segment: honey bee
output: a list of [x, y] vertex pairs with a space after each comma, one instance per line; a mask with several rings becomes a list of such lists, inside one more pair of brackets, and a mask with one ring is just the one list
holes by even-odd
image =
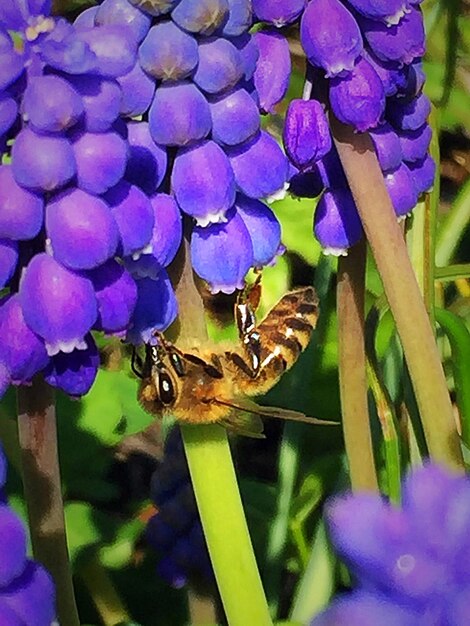
[[235, 305], [235, 316], [239, 337], [238, 343], [197, 346], [175, 346], [160, 333], [156, 334], [156, 345], [145, 345], [145, 359], [141, 362], [134, 353], [133, 370], [141, 380], [138, 397], [143, 408], [152, 415], [160, 416], [171, 413], [179, 422], [191, 424], [218, 423], [241, 434], [257, 437], [262, 436], [263, 427], [260, 416], [324, 424], [328, 422], [310, 418], [299, 412], [285, 409], [261, 406], [252, 401], [251, 397], [266, 393], [293, 364], [308, 344], [318, 317], [318, 299], [312, 286], [287, 292], [258, 325], [256, 318], [256, 311], [260, 298], [260, 279], [254, 285], [241, 292]]

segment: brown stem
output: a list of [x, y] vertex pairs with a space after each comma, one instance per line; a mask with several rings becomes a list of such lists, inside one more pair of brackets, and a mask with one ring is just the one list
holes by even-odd
[[41, 376], [34, 379], [32, 386], [23, 386], [18, 389], [18, 425], [21, 450], [23, 481], [34, 557], [44, 565], [53, 577], [56, 588], [58, 615], [61, 626], [80, 626], [75, 600], [71, 572], [67, 548], [58, 454], [54, 392]]
[[331, 124], [334, 140], [363, 224], [364, 229], [378, 268], [402, 344], [413, 384], [430, 453], [434, 459], [458, 470], [463, 471], [463, 459], [445, 378], [430, 323], [410, 261], [405, 243], [393, 209], [371, 141], [367, 134], [354, 133], [352, 128], [341, 124], [333, 118]]
[[374, 461], [367, 397], [368, 391], [366, 369], [365, 340], [364, 323], [366, 247], [364, 239], [348, 251], [348, 256], [340, 257], [338, 265], [337, 304], [338, 316], [339, 368], [343, 431], [350, 472], [352, 489], [359, 491], [379, 491]]

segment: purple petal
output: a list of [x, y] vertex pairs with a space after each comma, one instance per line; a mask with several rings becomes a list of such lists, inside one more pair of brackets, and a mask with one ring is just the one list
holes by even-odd
[[417, 203], [418, 199], [418, 195], [414, 185], [412, 177], [406, 164], [402, 163], [396, 170], [390, 171], [385, 173], [384, 178], [386, 186], [396, 213], [397, 217], [403, 217], [410, 213]]
[[45, 340], [48, 353], [52, 356], [60, 351], [69, 352], [75, 349], [85, 349], [84, 337], [90, 330], [97, 318], [97, 303], [91, 281], [65, 268], [47, 254], [42, 253], [35, 256], [24, 271], [20, 283], [19, 296], [24, 318], [28, 326]]
[[[11, 380], [10, 374], [5, 364], [0, 361], [0, 400], [4, 396], [10, 386]], [[2, 493], [1, 489], [3, 488], [4, 483], [1, 482], [2, 473], [1, 460], [0, 463], [0, 502], [2, 498]]]
[[155, 81], [143, 71], [139, 62], [137, 62], [132, 70], [125, 75], [117, 79], [122, 91], [122, 97], [120, 107], [120, 113], [124, 116], [129, 117], [133, 117], [144, 114], [150, 106], [155, 92]]
[[261, 202], [238, 193], [235, 205], [237, 213], [242, 219], [249, 233], [251, 239], [253, 251], [253, 266], [260, 267], [270, 264], [275, 259], [276, 255], [283, 251], [281, 244], [281, 225], [271, 209]]
[[20, 77], [24, 70], [26, 60], [20, 53], [13, 49], [3, 48], [0, 51], [0, 91], [4, 90], [15, 82]]
[[337, 256], [346, 254], [347, 250], [361, 239], [363, 235], [362, 227], [351, 192], [346, 188], [339, 188], [325, 191], [317, 205], [314, 217], [314, 233], [322, 247], [325, 254], [331, 254]]
[[10, 238], [14, 240], [32, 239], [38, 234], [42, 226], [44, 210], [42, 197], [19, 186], [13, 178], [12, 166], [4, 165], [0, 167], [0, 238]]
[[193, 79], [199, 88], [209, 94], [215, 94], [229, 90], [239, 81], [243, 74], [243, 66], [241, 57], [238, 50], [229, 40], [222, 38], [213, 38], [204, 40], [199, 43], [199, 62], [195, 73]]
[[152, 247], [152, 254], [163, 268], [169, 265], [175, 256], [181, 243], [182, 235], [182, 220], [181, 213], [173, 197], [165, 194], [157, 194], [151, 198], [151, 203], [154, 211], [155, 221], [151, 243]]
[[60, 352], [56, 355], [52, 357], [50, 363], [44, 373], [45, 380], [51, 385], [59, 388], [66, 393], [72, 396], [80, 396], [86, 394], [90, 389], [97, 375], [100, 359], [97, 347], [91, 335], [86, 336], [86, 348], [79, 350], [76, 349], [70, 353], [66, 353]]
[[26, 565], [26, 535], [21, 521], [17, 515], [6, 505], [0, 503], [0, 552], [2, 555], [0, 562], [0, 586], [3, 587], [8, 585], [23, 572]]
[[408, 0], [349, 0], [349, 3], [360, 13], [366, 17], [384, 22], [388, 25], [398, 24], [403, 16], [408, 12]]
[[406, 82], [399, 90], [399, 95], [408, 98], [413, 98], [417, 96], [421, 93], [425, 83], [426, 77], [423, 68], [422, 59], [418, 57], [411, 65], [407, 66], [407, 73]]
[[370, 136], [374, 145], [378, 160], [382, 171], [389, 171], [397, 168], [403, 159], [402, 146], [401, 140], [388, 123], [384, 123], [370, 131]]
[[139, 49], [139, 60], [142, 67], [146, 72], [155, 78], [163, 80], [177, 81], [185, 78], [190, 75], [197, 65], [199, 60], [198, 47], [196, 39], [179, 28], [175, 23], [169, 21], [159, 23], [151, 28]]
[[427, 124], [426, 124], [414, 131], [403, 131], [399, 133], [399, 138], [403, 155], [403, 159], [407, 162], [413, 162], [421, 160], [425, 158], [428, 152], [432, 136], [432, 128]]
[[196, 226], [193, 231], [191, 241], [191, 258], [194, 269], [200, 277], [207, 281], [212, 293], [232, 293], [237, 289], [243, 288], [245, 275], [253, 264], [253, 250], [250, 235], [242, 219], [233, 209], [227, 216], [227, 222], [222, 224], [213, 224], [204, 228]]
[[26, 568], [23, 574], [7, 587], [3, 588], [1, 597], [2, 601], [22, 619], [24, 624], [34, 624], [34, 626], [50, 626], [52, 622], [56, 619], [55, 602], [55, 591], [54, 584], [51, 577], [41, 565], [29, 560]]
[[6, 239], [0, 239], [0, 289], [3, 289], [8, 283], [14, 274], [18, 260], [18, 246], [17, 242]]
[[356, 60], [362, 51], [363, 45], [361, 33], [358, 24], [352, 15], [339, 0], [311, 0], [307, 6], [302, 17], [300, 32], [301, 42], [310, 63], [324, 69], [328, 78], [339, 75], [346, 70], [352, 70]]
[[252, 24], [253, 17], [252, 14], [252, 5], [251, 0], [228, 0], [229, 12], [227, 19], [224, 21], [223, 25], [222, 34], [227, 37], [237, 37], [248, 31]]
[[306, 0], [253, 0], [253, 10], [257, 20], [269, 23], [277, 27], [282, 27], [295, 21], [300, 15], [304, 9], [306, 4]]
[[260, 54], [258, 46], [255, 39], [252, 35], [246, 33], [244, 34], [232, 39], [232, 42], [239, 51], [243, 68], [243, 72], [246, 80], [248, 81], [252, 79], [255, 71]]
[[428, 97], [423, 92], [421, 95], [407, 102], [399, 98], [389, 99], [387, 106], [387, 118], [394, 127], [398, 130], [413, 131], [418, 129], [425, 124], [431, 111], [431, 105]]
[[259, 55], [254, 76], [254, 83], [259, 96], [260, 110], [265, 113], [273, 113], [275, 105], [283, 99], [287, 92], [291, 71], [291, 63], [289, 47], [287, 39], [281, 34], [273, 31], [260, 31], [253, 34], [253, 39], [259, 51]]
[[383, 86], [385, 95], [388, 97], [396, 94], [406, 87], [408, 79], [408, 71], [395, 62], [388, 62], [380, 59], [369, 49], [365, 49], [361, 55], [370, 63], [377, 74], [380, 78]]
[[91, 6], [78, 14], [76, 18], [73, 22], [73, 25], [77, 28], [89, 28], [95, 26], [95, 17], [99, 9], [99, 6]]
[[129, 156], [125, 176], [128, 181], [140, 187], [143, 191], [149, 195], [154, 194], [162, 182], [166, 172], [167, 164], [167, 155], [165, 149], [155, 144], [151, 136], [148, 123], [144, 122], [130, 121], [127, 125], [129, 149]]
[[13, 125], [17, 119], [19, 110], [16, 101], [11, 97], [4, 93], [0, 95], [0, 136], [1, 136], [8, 132]]
[[181, 0], [173, 11], [172, 16], [173, 21], [184, 30], [203, 35], [210, 35], [223, 24], [224, 20], [228, 17], [229, 7], [227, 0]]
[[315, 100], [292, 99], [290, 103], [286, 115], [283, 136], [284, 147], [291, 161], [300, 169], [306, 168], [327, 154], [331, 148], [331, 137], [328, 122], [322, 106]]
[[150, 27], [151, 21], [150, 16], [141, 11], [126, 0], [104, 0], [95, 13], [94, 23], [98, 26], [107, 25], [125, 25], [130, 31], [135, 39], [140, 42], [145, 36]]
[[232, 146], [240, 144], [248, 140], [258, 132], [260, 128], [260, 118], [257, 106], [246, 90], [238, 88], [216, 99], [212, 99], [210, 103], [210, 107], [212, 119], [212, 139], [219, 144]]
[[84, 106], [84, 122], [86, 130], [90, 132], [103, 132], [108, 131], [119, 115], [122, 95], [119, 85], [115, 80], [87, 74], [84, 76], [69, 77], [69, 80], [80, 95]]
[[92, 52], [96, 55], [97, 61], [96, 67], [98, 75], [115, 78], [126, 74], [131, 70], [135, 63], [137, 58], [137, 43], [132, 34], [126, 26], [116, 25], [104, 25], [106, 26], [96, 27], [87, 29], [83, 28], [76, 32], [76, 37], [79, 41], [87, 44]]
[[407, 163], [408, 168], [414, 185], [418, 195], [422, 193], [430, 191], [435, 181], [436, 167], [434, 160], [429, 154], [421, 160], [411, 163]]
[[202, 226], [223, 221], [226, 213], [231, 207], [235, 200], [235, 180], [230, 162], [223, 150], [214, 141], [204, 141], [193, 147], [180, 150], [175, 159], [172, 176], [172, 188], [180, 208], [185, 212], [195, 218], [198, 224]]

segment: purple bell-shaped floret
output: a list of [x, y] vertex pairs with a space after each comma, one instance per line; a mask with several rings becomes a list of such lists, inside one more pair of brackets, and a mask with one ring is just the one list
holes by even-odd
[[412, 177], [406, 164], [402, 163], [396, 170], [385, 173], [384, 178], [386, 186], [396, 213], [397, 217], [401, 218], [409, 214], [415, 206], [418, 200], [418, 194], [413, 183]]
[[0, 137], [8, 132], [15, 122], [18, 116], [19, 108], [17, 103], [13, 97], [11, 97], [6, 93], [0, 93]]
[[377, 126], [381, 119], [385, 108], [385, 95], [381, 80], [369, 62], [361, 57], [347, 76], [336, 76], [331, 79], [330, 84], [329, 96], [332, 109], [338, 119], [344, 123], [354, 126], [356, 130], [362, 132]]
[[173, 21], [183, 29], [190, 32], [208, 36], [214, 33], [218, 28], [222, 26], [229, 13], [229, 7], [228, 0], [181, 0], [173, 11], [172, 16]]
[[140, 42], [145, 36], [150, 28], [151, 20], [150, 16], [131, 4], [128, 0], [104, 0], [94, 15], [94, 23], [98, 26], [114, 24], [115, 25], [124, 25], [129, 29], [136, 41]]
[[197, 86], [203, 91], [209, 94], [217, 94], [231, 89], [241, 78], [243, 74], [243, 67], [240, 54], [236, 46], [226, 39], [221, 37], [202, 40], [199, 44], [199, 62], [195, 73], [193, 79]]
[[42, 253], [33, 258], [23, 273], [20, 283], [19, 295], [21, 306], [26, 323], [31, 329], [45, 340], [47, 350], [51, 357], [60, 351], [69, 352], [75, 349], [86, 349], [86, 343], [84, 339], [97, 319], [97, 303], [92, 284], [90, 280], [64, 267], [49, 255]]
[[432, 128], [427, 124], [426, 124], [416, 130], [404, 131], [399, 132], [398, 136], [399, 138], [403, 155], [403, 160], [407, 162], [413, 162], [421, 160], [427, 155], [432, 137]]
[[[220, 224], [213, 224], [204, 228], [196, 226], [193, 231], [191, 241], [191, 255], [192, 265], [196, 273], [208, 283], [212, 293], [224, 292], [228, 294], [232, 293], [237, 289], [243, 289], [245, 276], [254, 261], [252, 242], [247, 228], [241, 218], [233, 208], [227, 216], [227, 222]], [[214, 259], [221, 259], [221, 262], [215, 262]]]
[[166, 270], [162, 269], [156, 279], [148, 278], [141, 278], [136, 281], [138, 292], [137, 302], [127, 335], [127, 341], [135, 345], [139, 345], [143, 343], [155, 343], [154, 331], [163, 331], [173, 322], [177, 315], [178, 304]]
[[382, 171], [387, 171], [396, 169], [400, 164], [403, 159], [402, 147], [401, 140], [390, 125], [386, 122], [369, 131], [370, 136], [374, 145], [378, 160]]
[[90, 132], [103, 132], [107, 131], [119, 116], [122, 94], [119, 85], [115, 80], [103, 78], [96, 76], [87, 74], [83, 76], [69, 77], [69, 81], [73, 86], [76, 91], [80, 94], [84, 109], [83, 123], [86, 130]]
[[22, 625], [49, 626], [56, 620], [55, 607], [55, 592], [53, 580], [47, 571], [38, 563], [28, 560], [22, 575], [18, 577], [7, 586], [2, 588], [1, 601], [19, 618]]
[[410, 172], [413, 183], [418, 195], [422, 193], [430, 191], [434, 183], [436, 170], [436, 166], [432, 157], [429, 154], [421, 160], [406, 164]]
[[210, 107], [212, 119], [212, 137], [215, 142], [224, 145], [234, 146], [242, 143], [248, 140], [256, 134], [260, 128], [260, 118], [258, 108], [253, 99], [245, 89], [237, 88], [236, 89], [217, 98], [213, 98], [210, 102]]
[[369, 49], [364, 49], [362, 55], [371, 65], [379, 77], [382, 83], [385, 95], [387, 97], [393, 96], [404, 89], [407, 83], [408, 77], [408, 73], [405, 67], [401, 67], [395, 62], [381, 60]]
[[314, 218], [314, 233], [321, 245], [325, 254], [331, 254], [335, 256], [345, 255], [348, 249], [360, 240], [363, 235], [362, 227], [352, 195], [348, 188], [327, 189], [320, 199], [316, 208]]
[[21, 186], [34, 190], [53, 191], [65, 185], [76, 174], [76, 165], [74, 153], [71, 143], [64, 137], [57, 137], [46, 135], [40, 135], [25, 127], [16, 137], [12, 150], [12, 168], [15, 179]]
[[156, 91], [155, 96], [149, 112], [149, 125], [151, 134], [155, 142], [163, 146], [184, 146], [204, 138], [208, 135], [211, 129], [211, 118], [210, 109], [206, 99], [193, 83], [183, 82], [178, 84], [162, 85]]
[[403, 16], [408, 12], [408, 0], [349, 0], [349, 4], [361, 14], [375, 20], [380, 20], [384, 22], [389, 26], [398, 24]]
[[331, 137], [328, 122], [322, 106], [317, 100], [311, 100], [293, 99], [290, 103], [286, 115], [283, 136], [283, 141], [286, 152], [293, 164], [301, 170], [307, 168], [328, 153], [331, 148]]
[[362, 51], [363, 43], [359, 27], [354, 17], [339, 0], [311, 0], [307, 6], [302, 17], [300, 33], [302, 46], [311, 64], [325, 69], [327, 78], [342, 74], [345, 70], [349, 71], [353, 69], [356, 60]]
[[255, 72], [260, 55], [260, 51], [254, 36], [246, 33], [244, 34], [232, 39], [232, 43], [236, 46], [240, 54], [245, 81], [251, 81]]
[[25, 60], [21, 54], [20, 54], [12, 48], [4, 48], [0, 50], [0, 91], [4, 90], [14, 83], [21, 75], [25, 68]]
[[394, 127], [399, 131], [416, 131], [425, 124], [431, 111], [431, 104], [429, 98], [423, 93], [409, 101], [404, 101], [400, 98], [390, 99], [387, 104], [387, 118]]
[[224, 22], [221, 33], [226, 37], [237, 37], [248, 31], [252, 24], [253, 19], [252, 10], [252, 4], [251, 0], [228, 0], [229, 11], [227, 19]]
[[154, 96], [155, 90], [155, 79], [144, 72], [139, 62], [137, 62], [129, 73], [116, 79], [121, 89], [122, 95], [120, 105], [120, 112], [122, 116], [129, 117], [134, 117], [144, 114], [150, 106]]
[[13, 383], [18, 384], [30, 381], [33, 376], [47, 365], [49, 359], [45, 348], [44, 341], [27, 326], [24, 317], [18, 294], [13, 294], [0, 301], [0, 331], [2, 338], [2, 347], [1, 360], [9, 372]]
[[18, 260], [18, 242], [6, 239], [0, 239], [0, 289], [3, 289], [8, 283], [14, 274]]
[[88, 276], [92, 282], [98, 305], [98, 316], [94, 328], [110, 334], [117, 334], [125, 331], [129, 323], [135, 307], [137, 298], [137, 288], [134, 280], [122, 265], [113, 259], [103, 265], [89, 272]]
[[9, 165], [2, 165], [0, 168], [0, 238], [8, 238], [16, 240], [32, 239], [38, 234], [42, 226], [44, 213], [44, 204], [42, 196], [32, 192], [18, 185], [13, 176], [13, 168]]
[[46, 232], [51, 244], [54, 258], [68, 268], [79, 270], [97, 267], [112, 257], [116, 251], [119, 238], [118, 227], [109, 207], [102, 199], [76, 188], [71, 188], [58, 195], [46, 206]]
[[258, 135], [246, 143], [226, 150], [234, 172], [236, 183], [240, 191], [250, 198], [265, 198], [272, 200], [284, 197], [288, 185], [289, 163], [273, 136], [262, 130]]
[[280, 33], [273, 31], [258, 31], [253, 36], [253, 40], [258, 48], [259, 54], [254, 75], [254, 82], [259, 98], [259, 106], [262, 113], [272, 113], [276, 104], [282, 100], [287, 92], [291, 71], [291, 61], [289, 47], [287, 39]]
[[300, 16], [306, 5], [306, 0], [252, 0], [253, 12], [258, 20], [269, 23], [277, 27], [282, 27], [295, 21]]
[[75, 34], [78, 40], [87, 44], [96, 57], [96, 73], [102, 76], [115, 78], [123, 75], [130, 71], [134, 65], [137, 57], [137, 42], [132, 33], [125, 25], [107, 25], [99, 27], [95, 27], [87, 29], [81, 29]]
[[59, 388], [71, 396], [80, 396], [86, 394], [90, 389], [93, 384], [97, 374], [100, 362], [99, 352], [93, 338], [90, 333], [86, 338], [86, 348], [78, 350], [76, 349], [69, 353], [60, 352], [51, 358], [50, 362], [44, 373], [45, 380], [51, 385]]
[[251, 239], [253, 251], [253, 265], [256, 267], [262, 267], [271, 263], [279, 253], [283, 252], [284, 248], [281, 244], [281, 227], [279, 222], [272, 210], [263, 203], [258, 200], [254, 199], [238, 194], [235, 205], [237, 213], [242, 219], [249, 233]]
[[154, 224], [154, 216], [149, 197], [138, 187], [123, 180], [105, 194], [104, 198], [111, 208], [112, 214], [117, 224], [119, 230], [121, 241], [120, 249], [122, 256], [139, 254], [147, 247], [150, 241]]
[[165, 175], [167, 167], [167, 154], [165, 149], [155, 144], [151, 136], [148, 123], [136, 121], [130, 121], [127, 125], [127, 130], [129, 149], [129, 153], [125, 176], [129, 182], [138, 186], [149, 195], [153, 195], [161, 184]]
[[139, 60], [142, 67], [145, 71], [156, 79], [163, 80], [177, 81], [188, 77], [198, 64], [199, 58], [197, 42], [195, 38], [177, 26], [173, 21], [159, 23], [151, 28], [139, 49]]
[[178, 152], [174, 164], [172, 176], [172, 188], [180, 208], [186, 213], [194, 217], [200, 226], [206, 226], [211, 223], [217, 223], [225, 220], [225, 215], [232, 206], [235, 200], [235, 178], [230, 162], [223, 150], [214, 141], [205, 141], [188, 148], [182, 149]]

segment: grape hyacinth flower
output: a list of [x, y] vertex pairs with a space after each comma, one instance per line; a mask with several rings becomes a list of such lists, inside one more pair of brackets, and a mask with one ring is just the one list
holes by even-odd
[[468, 595], [470, 588], [470, 578], [466, 556], [469, 548], [470, 500], [470, 478], [451, 474], [437, 465], [429, 464], [412, 472], [404, 482], [402, 508], [390, 505], [377, 495], [359, 493], [335, 499], [327, 507], [327, 516], [331, 539], [339, 555], [349, 567], [354, 577], [355, 587], [351, 593], [337, 597], [326, 610], [311, 622], [311, 626], [332, 626], [345, 623], [355, 626], [383, 625], [404, 626], [439, 624], [463, 626], [468, 622]]
[[38, 563], [27, 557], [27, 541], [26, 532], [20, 519], [9, 506], [4, 493], [6, 479], [7, 463], [3, 449], [0, 444], [0, 552], [2, 556], [0, 563], [0, 617], [1, 623], [7, 626], [52, 626], [56, 618], [55, 607], [55, 589], [52, 579], [46, 570]]

